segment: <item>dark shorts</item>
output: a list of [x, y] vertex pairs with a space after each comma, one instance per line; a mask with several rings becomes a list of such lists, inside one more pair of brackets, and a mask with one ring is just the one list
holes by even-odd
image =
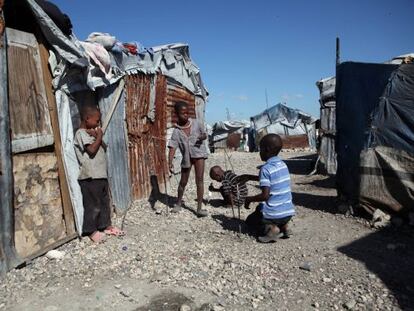
[[285, 225], [291, 220], [292, 216], [290, 216], [278, 219], [267, 219], [263, 218], [263, 215], [261, 211], [261, 207], [262, 206], [258, 205], [255, 211], [249, 215], [246, 219], [246, 224], [249, 230], [250, 234], [257, 236], [261, 236], [261, 235], [265, 234], [265, 226], [269, 224], [273, 224], [279, 227], [281, 227]]
[[99, 230], [103, 230], [111, 225], [111, 218], [108, 181], [106, 179], [87, 179], [79, 181], [83, 198], [84, 211], [83, 224], [83, 234], [88, 235]]
[[262, 218], [263, 225], [264, 224], [272, 224], [277, 226], [280, 227], [285, 225], [291, 220], [292, 216], [290, 216], [286, 217], [277, 219], [268, 219]]

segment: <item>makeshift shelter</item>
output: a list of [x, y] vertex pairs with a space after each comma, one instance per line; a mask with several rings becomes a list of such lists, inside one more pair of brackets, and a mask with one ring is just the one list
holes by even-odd
[[250, 122], [241, 120], [240, 121], [234, 120], [228, 121], [219, 121], [214, 124], [212, 128], [212, 132], [209, 138], [210, 142], [210, 150], [221, 149], [231, 149], [236, 150], [241, 147], [242, 142], [246, 143], [246, 129], [250, 128]]
[[320, 118], [317, 138], [318, 142], [317, 146], [319, 159], [317, 160], [318, 166], [317, 168], [319, 172], [334, 175], [336, 172], [337, 167], [335, 147], [336, 123], [336, 113], [335, 90], [335, 77], [330, 77], [325, 79], [319, 80], [316, 84], [320, 92]]
[[285, 149], [296, 148], [306, 148], [304, 147], [316, 148], [316, 142], [315, 119], [311, 116], [297, 109], [294, 109], [280, 103], [265, 110], [261, 113], [251, 118], [253, 122], [256, 135], [256, 145], [258, 145], [261, 138], [267, 134], [272, 133], [280, 135]]
[[408, 214], [414, 205], [414, 64], [405, 64], [399, 65], [346, 62], [338, 66], [337, 70], [336, 99], [336, 122], [337, 126], [336, 147], [338, 165], [337, 174], [338, 195], [343, 202], [352, 205], [361, 205], [371, 212], [377, 208], [385, 209], [389, 212]]
[[[7, 4], [6, 12], [7, 40], [0, 26], [0, 38], [4, 44], [0, 45], [1, 82], [0, 155], [1, 172], [0, 177], [1, 192], [0, 213], [1, 218], [0, 271], [5, 271], [69, 240], [82, 234], [83, 212], [82, 198], [78, 180], [79, 165], [75, 155], [73, 143], [74, 133], [80, 124], [79, 109], [84, 104], [99, 104], [105, 131], [104, 140], [107, 144], [108, 177], [113, 205], [117, 210], [126, 210], [134, 199], [148, 198], [154, 189], [166, 184], [166, 142], [176, 118], [172, 108], [176, 101], [186, 101], [190, 107], [190, 116], [204, 122], [204, 110], [207, 92], [202, 82], [198, 67], [191, 61], [187, 44], [172, 44], [139, 51], [125, 52], [78, 40], [70, 33], [62, 29], [54, 14], [44, 12], [42, 0], [16, 0]], [[11, 127], [11, 141], [9, 133]]]

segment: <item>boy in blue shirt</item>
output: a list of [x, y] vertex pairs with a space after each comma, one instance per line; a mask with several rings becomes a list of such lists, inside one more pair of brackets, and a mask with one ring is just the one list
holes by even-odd
[[[263, 236], [259, 236], [258, 240], [264, 243], [275, 242], [282, 233], [284, 237], [288, 237], [288, 223], [295, 213], [294, 207], [292, 201], [289, 171], [285, 163], [277, 156], [282, 148], [282, 141], [279, 135], [275, 134], [268, 134], [261, 139], [260, 144], [260, 154], [261, 160], [267, 162], [260, 168], [259, 178], [259, 182], [262, 192], [255, 196], [250, 196], [245, 199], [245, 207], [248, 208], [251, 202], [261, 202], [255, 214], [261, 213], [260, 224], [264, 234]], [[246, 223], [251, 223], [248, 216]]]

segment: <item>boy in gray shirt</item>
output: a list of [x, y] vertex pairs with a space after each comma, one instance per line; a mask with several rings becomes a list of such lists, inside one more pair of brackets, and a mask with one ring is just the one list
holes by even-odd
[[100, 113], [97, 107], [85, 105], [81, 111], [81, 124], [75, 135], [74, 143], [75, 147], [75, 151], [80, 165], [80, 173], [78, 178], [83, 198], [84, 212], [83, 231], [84, 235], [88, 235], [93, 241], [98, 243], [102, 241], [106, 234], [111, 235], [124, 235], [124, 232], [115, 227], [111, 226], [111, 218], [109, 194], [109, 190], [107, 178], [106, 147], [102, 139], [103, 135], [103, 131], [100, 127]]

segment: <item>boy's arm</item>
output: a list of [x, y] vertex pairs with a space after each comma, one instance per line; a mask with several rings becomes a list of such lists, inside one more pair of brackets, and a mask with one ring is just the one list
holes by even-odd
[[270, 187], [264, 186], [262, 188], [261, 186], [262, 191], [260, 194], [253, 196], [246, 197], [245, 202], [245, 208], [247, 208], [248, 209], [251, 202], [262, 202], [267, 201], [270, 196]]
[[210, 183], [208, 190], [212, 192], [220, 192], [220, 189], [219, 188], [215, 188], [212, 183], [211, 185]]
[[176, 148], [169, 147], [168, 162], [169, 167], [169, 171], [172, 173], [174, 173], [173, 168], [173, 161], [175, 153]]
[[240, 182], [255, 181], [259, 181], [259, 177], [258, 175], [244, 174], [239, 176], [238, 177], [238, 181]]
[[200, 123], [199, 122], [200, 135], [198, 136], [198, 140], [201, 141], [205, 140], [206, 138], [207, 140], [207, 134], [205, 130], [203, 125]]
[[95, 156], [98, 151], [100, 146], [101, 146], [102, 142], [103, 133], [101, 128], [100, 127], [95, 130], [95, 132], [96, 134], [94, 142], [85, 146], [85, 149], [88, 154], [92, 157]]

